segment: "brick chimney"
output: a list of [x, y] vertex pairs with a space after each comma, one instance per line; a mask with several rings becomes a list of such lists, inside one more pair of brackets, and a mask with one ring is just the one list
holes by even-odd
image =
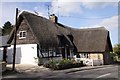
[[50, 18], [50, 19], [53, 23], [57, 23], [58, 19], [56, 15], [55, 14], [51, 14], [49, 18]]

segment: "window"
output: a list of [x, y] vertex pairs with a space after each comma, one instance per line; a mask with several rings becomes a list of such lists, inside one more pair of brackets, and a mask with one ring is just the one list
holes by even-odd
[[82, 58], [89, 58], [89, 54], [85, 53], [81, 53], [80, 56]]
[[60, 57], [61, 55], [62, 54], [58, 53], [51, 49], [47, 49], [46, 51], [46, 49], [42, 49], [42, 51], [43, 57], [47, 58], [54, 57]]
[[27, 34], [26, 31], [20, 31], [19, 34], [19, 39], [27, 38], [26, 37]]
[[78, 54], [75, 56], [78, 58], [80, 58], [80, 55]]

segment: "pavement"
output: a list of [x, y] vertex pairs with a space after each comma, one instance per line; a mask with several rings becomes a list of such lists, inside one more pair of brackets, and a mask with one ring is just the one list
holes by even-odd
[[[37, 72], [49, 71], [51, 69], [47, 68], [44, 68], [46, 67], [36, 65], [28, 64], [16, 64], [15, 66], [15, 70], [20, 73], [27, 73], [32, 72], [30, 73], [34, 72], [38, 73]], [[7, 67], [7, 69], [11, 70], [12, 68], [12, 64], [8, 64]]]
[[[35, 73], [33, 72], [37, 73], [42, 72], [47, 72], [45, 71], [49, 72], [53, 71], [51, 72], [65, 72], [66, 73], [80, 71], [85, 70], [94, 69], [106, 67], [111, 67], [115, 65], [107, 65], [93, 66], [86, 66], [75, 68], [66, 69], [62, 70], [52, 70], [48, 68], [46, 68], [42, 66], [35, 65], [29, 64], [16, 64], [15, 66], [15, 70], [18, 72], [25, 72], [26, 73], [30, 72], [33, 73], [31, 72]], [[9, 70], [12, 69], [12, 64], [8, 64], [7, 66], [7, 70], [8, 68]]]
[[[42, 72], [48, 71], [46, 72], [52, 72], [50, 71], [55, 72], [65, 72], [66, 73], [79, 71], [84, 70], [95, 69], [105, 67], [110, 67], [115, 65], [108, 65], [94, 66], [86, 66], [75, 68], [66, 69], [62, 70], [52, 70], [48, 68], [46, 68], [42, 66], [35, 65], [29, 64], [16, 64], [15, 66], [15, 70], [18, 72], [23, 73], [27, 73], [29, 72], [33, 73], [31, 72], [35, 73], [33, 72], [37, 73]], [[12, 64], [8, 64], [7, 67], [7, 69], [11, 70], [12, 68]]]
[[64, 70], [67, 74], [68, 73], [79, 71], [88, 70], [101, 68], [108, 67], [113, 67], [115, 65], [102, 65], [100, 66], [87, 66], [76, 68], [75, 68]]
[[[53, 77], [60, 76], [61, 77], [62, 76], [67, 77], [65, 76], [70, 76], [71, 72], [72, 74], [72, 75], [76, 73], [76, 72], [79, 74], [75, 74], [79, 76], [78, 77], [81, 75], [77, 72], [86, 71], [92, 70], [108, 67], [113, 67], [116, 65], [108, 65], [94, 66], [86, 66], [77, 68], [73, 68], [62, 70], [52, 70], [48, 68], [46, 68], [42, 66], [33, 65], [27, 64], [16, 64], [15, 69], [16, 67], [16, 71], [19, 73], [10, 75], [3, 76], [3, 78], [31, 78], [29, 77], [36, 78], [37, 77], [42, 78], [47, 77], [45, 78], [49, 77], [48, 78], [52, 76]], [[7, 65], [7, 69], [11, 69], [12, 67], [12, 65]], [[96, 74], [92, 75], [94, 76]], [[102, 72], [104, 72], [103, 70]], [[93, 73], [95, 72], [91, 72]], [[85, 74], [87, 74], [86, 72]], [[66, 74], [68, 75], [65, 75]]]

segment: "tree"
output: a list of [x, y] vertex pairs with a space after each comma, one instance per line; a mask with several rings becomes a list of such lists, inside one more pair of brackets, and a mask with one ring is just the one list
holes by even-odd
[[115, 46], [114, 44], [113, 51], [114, 52], [110, 52], [111, 59], [112, 57], [114, 61], [119, 61], [120, 59], [120, 44], [116, 44]]
[[8, 20], [4, 25], [3, 28], [2, 33], [3, 31], [3, 35], [8, 35], [11, 31], [13, 26], [12, 25]]
[[113, 49], [114, 53], [116, 53], [119, 59], [120, 57], [120, 44], [119, 44], [115, 45], [115, 47]]

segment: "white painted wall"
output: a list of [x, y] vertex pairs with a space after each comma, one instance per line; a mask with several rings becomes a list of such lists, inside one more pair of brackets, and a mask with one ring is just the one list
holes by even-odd
[[99, 59], [95, 60], [94, 59], [90, 59], [86, 58], [85, 60], [82, 60], [84, 64], [88, 65], [95, 66], [103, 65], [103, 60]]
[[[37, 58], [37, 44], [23, 44], [21, 45], [16, 45], [16, 63], [19, 64], [32, 64], [37, 65], [35, 58]], [[8, 63], [12, 63], [13, 59], [13, 44], [12, 46], [8, 48], [7, 57], [7, 61]]]
[[0, 48], [0, 61], [4, 60], [3, 59], [3, 48]]

